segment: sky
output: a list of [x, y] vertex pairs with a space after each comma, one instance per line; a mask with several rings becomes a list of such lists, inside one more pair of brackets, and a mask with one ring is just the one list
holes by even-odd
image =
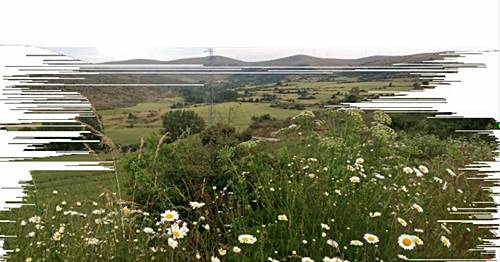
[[163, 1], [145, 0], [141, 1], [115, 0], [100, 1], [94, 0], [79, 1], [51, 0], [44, 1], [18, 0], [14, 1], [0, 1], [0, 44], [16, 44], [48, 47], [88, 61], [101, 61], [140, 58], [152, 58], [167, 60], [183, 57], [204, 55], [203, 50], [208, 47], [214, 47], [217, 54], [249, 61], [268, 59], [300, 53], [326, 57], [351, 58], [382, 54], [395, 55], [448, 50], [499, 49], [499, 17], [500, 9], [498, 0], [353, 0], [347, 1], [327, 0], [288, 1], [254, 0], [250, 1], [216, 0], [211, 1], [177, 0]]

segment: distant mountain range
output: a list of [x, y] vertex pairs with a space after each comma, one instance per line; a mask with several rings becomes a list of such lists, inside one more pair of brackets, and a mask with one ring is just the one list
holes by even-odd
[[423, 53], [418, 54], [399, 56], [371, 56], [362, 58], [352, 59], [323, 58], [305, 55], [295, 55], [271, 60], [252, 62], [247, 62], [223, 56], [211, 56], [187, 58], [165, 61], [146, 59], [137, 59], [118, 61], [106, 62], [102, 64], [195, 64], [209, 66], [386, 66], [398, 63], [412, 63], [424, 61], [441, 59], [440, 53]]

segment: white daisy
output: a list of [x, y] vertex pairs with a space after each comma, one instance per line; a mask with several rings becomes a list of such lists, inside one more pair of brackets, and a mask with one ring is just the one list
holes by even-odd
[[423, 165], [420, 165], [418, 168], [421, 172], [425, 174], [429, 173], [429, 171], [427, 167]]
[[355, 246], [363, 246], [363, 242], [362, 242], [358, 240], [351, 240], [350, 243], [350, 245]]
[[398, 239], [398, 242], [399, 246], [406, 250], [412, 250], [415, 246], [416, 244], [414, 240], [414, 236], [406, 234], [402, 234]]
[[373, 244], [377, 243], [379, 242], [379, 238], [375, 235], [374, 234], [366, 233], [364, 236], [364, 238], [368, 243]]
[[278, 215], [278, 220], [281, 221], [288, 221], [288, 219], [286, 215], [284, 214], [280, 215]]
[[419, 177], [421, 177], [425, 175], [418, 169], [417, 168], [413, 168], [414, 171], [416, 176]]
[[166, 210], [165, 212], [161, 214], [161, 221], [163, 222], [167, 221], [168, 222], [176, 221], [179, 217], [179, 215], [177, 211], [171, 210]]
[[327, 239], [327, 244], [335, 248], [338, 248], [338, 243], [335, 241], [331, 239], [329, 239], [328, 241]]
[[354, 184], [355, 183], [359, 183], [360, 182], [360, 178], [356, 176], [353, 176], [349, 178], [350, 182]]
[[413, 239], [417, 246], [418, 245], [422, 245], [424, 244], [423, 240], [418, 237], [419, 236], [414, 236], [414, 239]]
[[446, 170], [449, 175], [454, 177], [457, 176], [454, 172], [455, 171], [450, 170], [452, 169], [447, 168]]
[[254, 244], [257, 240], [253, 235], [247, 234], [241, 234], [238, 238], [238, 239], [240, 243], [249, 244]]
[[407, 222], [403, 219], [399, 217], [398, 216], [397, 221], [404, 227], [408, 226], [407, 225]]
[[403, 170], [404, 173], [409, 174], [413, 173], [413, 169], [410, 167], [404, 167]]
[[168, 229], [168, 234], [170, 235], [175, 239], [180, 239], [185, 237], [189, 231], [185, 222], [181, 228], [179, 225], [180, 224], [174, 224], [169, 228]]
[[419, 205], [415, 203], [412, 205], [412, 208], [417, 210], [417, 212], [421, 213], [423, 212], [423, 208]]
[[145, 227], [143, 230], [144, 233], [149, 234], [154, 234], [154, 230], [153, 229], [149, 227]]
[[169, 246], [174, 249], [177, 248], [178, 244], [178, 242], [172, 238], [168, 238], [168, 242], [167, 240]]
[[191, 202], [189, 203], [192, 209], [195, 209], [203, 207], [205, 204], [206, 203], [196, 202]]
[[444, 236], [442, 236], [441, 235], [440, 240], [445, 247], [449, 248], [451, 245], [451, 243], [449, 239]]
[[399, 254], [397, 255], [398, 257], [399, 258], [403, 260], [408, 260], [408, 257], [407, 257], [403, 255]]

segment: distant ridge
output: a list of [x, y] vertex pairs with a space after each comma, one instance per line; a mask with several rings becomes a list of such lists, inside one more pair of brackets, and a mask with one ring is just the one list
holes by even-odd
[[211, 56], [187, 58], [165, 61], [146, 59], [137, 59], [118, 61], [105, 62], [104, 64], [183, 64], [192, 64], [210, 66], [386, 66], [398, 63], [414, 63], [429, 60], [434, 60], [443, 59], [437, 51], [436, 53], [425, 53], [400, 56], [372, 56], [354, 59], [323, 58], [305, 55], [295, 55], [271, 60], [252, 62], [247, 62], [223, 56]]
[[201, 64], [207, 66], [243, 66], [248, 64], [248, 62], [243, 61], [223, 56], [207, 56], [205, 57], [201, 57], [187, 58], [174, 60], [163, 62], [165, 64]]
[[205, 57], [200, 57], [186, 58], [167, 61], [156, 60], [152, 59], [137, 59], [118, 61], [106, 62], [102, 64], [192, 64], [210, 66], [243, 66], [248, 64], [248, 62], [238, 60], [227, 57], [221, 56], [214, 56], [210, 57], [209, 56]]

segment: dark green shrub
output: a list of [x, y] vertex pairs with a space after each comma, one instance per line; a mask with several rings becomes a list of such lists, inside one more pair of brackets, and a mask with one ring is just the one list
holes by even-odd
[[220, 124], [210, 127], [201, 132], [200, 136], [202, 144], [205, 145], [211, 144], [212, 145], [229, 145], [233, 146], [241, 142], [251, 139], [251, 136], [248, 131], [243, 132], [241, 133], [237, 132], [235, 128], [230, 126], [218, 123]]
[[181, 135], [185, 132], [189, 132], [191, 134], [195, 134], [201, 132], [205, 127], [205, 121], [198, 114], [193, 111], [183, 110], [176, 110], [174, 111], [170, 111], [163, 115], [162, 120], [164, 129], [163, 130], [164, 132], [168, 132], [170, 141], [174, 141]]

